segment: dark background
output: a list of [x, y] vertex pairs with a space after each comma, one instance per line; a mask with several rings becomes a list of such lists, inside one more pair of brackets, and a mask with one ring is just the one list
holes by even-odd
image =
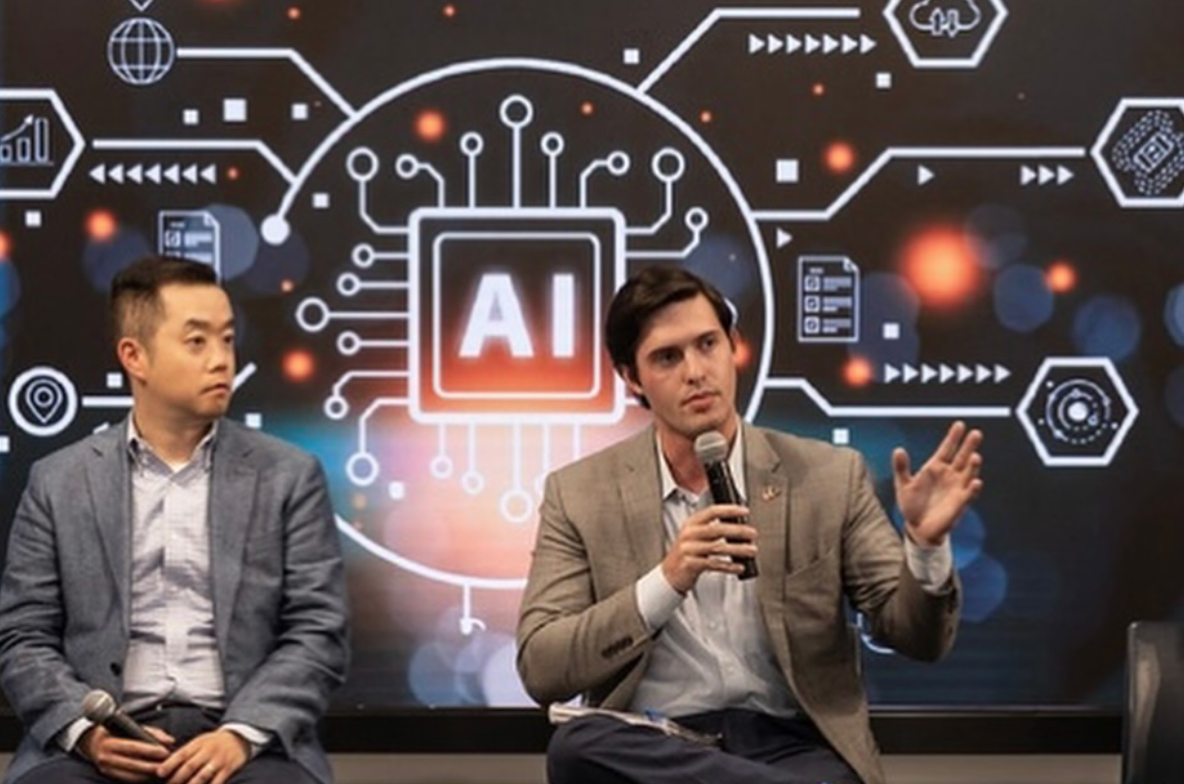
[[[311, 296], [345, 309], [404, 310], [406, 292], [379, 290], [351, 301], [334, 291], [344, 272], [386, 282], [407, 280], [406, 261], [360, 270], [349, 261], [357, 243], [405, 251], [401, 237], [377, 236], [358, 219], [356, 186], [345, 173], [349, 150], [368, 145], [383, 160], [371, 203], [380, 223], [403, 227], [414, 208], [435, 205], [430, 181], [391, 176], [397, 155], [411, 152], [441, 171], [448, 205], [464, 204], [461, 134], [479, 128], [486, 139], [477, 201], [485, 207], [507, 205], [507, 145], [493, 117], [506, 95], [525, 95], [536, 109], [524, 169], [526, 203], [545, 203], [538, 134], [554, 129], [567, 139], [560, 200], [572, 205], [580, 164], [621, 148], [634, 158], [628, 177], [593, 179], [594, 201], [619, 208], [632, 228], [656, 218], [658, 185], [647, 173], [655, 151], [673, 145], [688, 159], [672, 223], [652, 241], [631, 241], [626, 268], [649, 262], [634, 252], [683, 246], [682, 216], [694, 204], [711, 212], [711, 226], [684, 263], [714, 279], [737, 306], [754, 358], [743, 371], [741, 409], [760, 423], [828, 440], [842, 428], [880, 476], [888, 477], [888, 452], [900, 443], [920, 460], [940, 438], [948, 416], [830, 416], [808, 397], [775, 382], [805, 378], [835, 407], [1009, 407], [1011, 415], [968, 419], [984, 430], [987, 490], [954, 538], [969, 609], [953, 654], [935, 667], [868, 650], [864, 659], [870, 695], [877, 706], [969, 711], [978, 717], [1112, 715], [1121, 706], [1125, 626], [1134, 619], [1179, 619], [1184, 581], [1180, 572], [1182, 370], [1180, 342], [1171, 333], [1171, 292], [1181, 283], [1184, 225], [1179, 208], [1122, 209], [1091, 158], [902, 158], [887, 165], [827, 220], [756, 219], [770, 210], [824, 210], [888, 148], [1091, 148], [1122, 98], [1182, 99], [1184, 6], [1150, 0], [1016, 2], [976, 68], [914, 68], [874, 2], [826, 6], [861, 9], [859, 20], [816, 22], [759, 19], [718, 21], [642, 99], [611, 84], [638, 85], [716, 6], [701, 2], [386, 2], [280, 3], [261, 0], [158, 0], [146, 10], [183, 47], [295, 48], [355, 109], [416, 77], [462, 62], [514, 57], [575, 64], [581, 72], [503, 61], [430, 79], [377, 103], [310, 170], [288, 216], [294, 237], [277, 248], [258, 241], [257, 227], [277, 209], [289, 187], [262, 158], [247, 151], [96, 151], [93, 139], [262, 139], [296, 173], [343, 120], [330, 101], [286, 60], [177, 60], [162, 81], [137, 88], [118, 79], [105, 57], [112, 30], [140, 12], [121, 0], [4, 0], [0, 5], [0, 87], [54, 89], [88, 143], [55, 199], [0, 199], [0, 227], [9, 249], [0, 263], [0, 431], [11, 447], [0, 458], [0, 528], [11, 518], [31, 462], [123, 413], [84, 407], [65, 431], [47, 439], [23, 431], [11, 421], [7, 391], [22, 371], [44, 364], [66, 373], [82, 395], [100, 395], [115, 364], [103, 336], [104, 289], [114, 271], [155, 245], [156, 210], [216, 208], [223, 221], [226, 279], [243, 323], [238, 362], [259, 368], [236, 398], [234, 414], [262, 413], [264, 428], [317, 452], [330, 474], [339, 514], [356, 532], [422, 564], [460, 575], [513, 581], [523, 575], [534, 524], [498, 520], [497, 488], [511, 443], [507, 428], [477, 428], [476, 454], [489, 465], [485, 490], [473, 495], [427, 472], [438, 432], [393, 405], [358, 423], [368, 402], [408, 394], [405, 380], [349, 387], [350, 414], [341, 422], [325, 417], [323, 404], [341, 374], [358, 369], [406, 369], [409, 357], [397, 350], [346, 356], [334, 348], [338, 325], [318, 335], [300, 328], [295, 312]], [[510, 673], [516, 590], [464, 590], [377, 559], [347, 538], [355, 620], [355, 669], [334, 710], [341, 717], [527, 704]], [[1110, 464], [1097, 467], [1046, 467], [1013, 412], [1047, 357], [1109, 357], [1140, 411]], [[797, 343], [797, 259], [810, 254], [842, 254], [857, 262], [863, 275], [863, 339], [851, 345]], [[900, 258], [911, 240], [936, 225], [952, 226], [975, 243], [976, 283], [951, 306], [912, 297]], [[1061, 261], [1077, 272], [1074, 287], [1051, 296], [1036, 282], [1019, 303], [1052, 302], [1047, 316], [1017, 330], [1000, 317], [999, 280], [1019, 265], [1041, 272]], [[218, 166], [217, 184], [135, 186], [95, 182], [93, 166], [154, 161]], [[1012, 375], [998, 384], [888, 384], [883, 362], [1003, 364]], [[749, 53], [750, 36], [868, 34], [878, 45], [866, 55]], [[554, 430], [549, 466], [616, 439], [644, 420], [632, 410], [620, 425]], [[364, 488], [348, 477], [361, 426], [379, 463], [380, 481]], [[1075, 177], [1064, 185], [1021, 185], [1020, 164], [1068, 165]], [[243, 126], [220, 123], [221, 100], [247, 97], [251, 116]], [[857, 153], [850, 171], [828, 169], [824, 152], [840, 140]], [[522, 453], [530, 476], [546, 467], [535, 454], [541, 432], [528, 424]], [[447, 124], [440, 140], [416, 134], [423, 112], [440, 112]], [[30, 104], [0, 102], [0, 136], [15, 127]], [[314, 358], [312, 378], [294, 378], [283, 364], [295, 351]], [[774, 161], [797, 158], [802, 182], [777, 184]], [[918, 41], [925, 53], [963, 55], [964, 40]], [[854, 385], [844, 375], [856, 358], [870, 361], [876, 380]], [[396, 326], [354, 324], [364, 338], [405, 338]], [[22, 187], [39, 174], [0, 168], [0, 187]], [[903, 321], [906, 339], [891, 344], [878, 338], [882, 321]], [[114, 234], [99, 237], [87, 226], [97, 211], [114, 217]], [[465, 462], [463, 426], [446, 434], [456, 466]], [[310, 103], [309, 121], [288, 119], [294, 101]], [[938, 175], [922, 188], [915, 183], [918, 162]], [[311, 209], [313, 192], [331, 194], [330, 210]], [[199, 127], [181, 125], [185, 108], [201, 109]], [[386, 480], [405, 483], [406, 498], [391, 498]], [[621, 62], [626, 47], [640, 49], [640, 66]], [[891, 73], [892, 89], [875, 89], [875, 73]], [[42, 228], [25, 226], [30, 208], [43, 214]], [[464, 634], [466, 616], [485, 624]], [[1062, 744], [1050, 729], [1044, 747]]]

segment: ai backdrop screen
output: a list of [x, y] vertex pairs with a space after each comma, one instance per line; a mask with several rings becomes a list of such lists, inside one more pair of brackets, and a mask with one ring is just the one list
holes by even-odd
[[741, 332], [739, 408], [747, 420], [859, 449], [890, 504], [889, 451], [899, 444], [924, 457], [956, 417], [985, 430], [985, 491], [953, 535], [966, 606], [956, 650], [939, 666], [912, 664], [865, 639], [865, 671], [873, 702], [884, 705], [1119, 707], [1125, 626], [1132, 620], [1184, 617], [1184, 54], [1184, 3], [1155, 0], [916, 0], [718, 5], [693, 0], [564, 2], [515, 0], [2, 0], [0, 27], [0, 518], [6, 531], [33, 460], [124, 418], [131, 400], [105, 333], [105, 292], [116, 271], [150, 251], [187, 256], [214, 266], [237, 303], [239, 368], [232, 416], [317, 453], [328, 471], [352, 597], [355, 658], [338, 710], [528, 704], [514, 669], [514, 627], [546, 472], [631, 434], [648, 420], [615, 379], [599, 336], [607, 302], [628, 274], [655, 263], [682, 265], [714, 280], [735, 307]]

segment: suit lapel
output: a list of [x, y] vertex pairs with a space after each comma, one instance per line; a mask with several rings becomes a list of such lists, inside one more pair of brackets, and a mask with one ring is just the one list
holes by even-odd
[[786, 610], [784, 588], [788, 557], [788, 528], [792, 523], [789, 510], [788, 476], [783, 462], [760, 430], [745, 423], [744, 442], [745, 446], [746, 484], [751, 523], [758, 531], [758, 567], [757, 588], [760, 605], [766, 628], [778, 659], [791, 682], [790, 650], [784, 622]]
[[219, 645], [224, 649], [242, 572], [244, 548], [252, 512], [258, 471], [246, 458], [251, 449], [232, 422], [223, 420], [220, 424], [214, 448], [209, 511], [211, 530], [211, 577], [213, 589], [216, 635]]
[[96, 533], [113, 578], [115, 591], [121, 608], [125, 632], [130, 627], [131, 539], [132, 518], [129, 461], [127, 450], [127, 419], [123, 425], [109, 429], [94, 441], [95, 458], [85, 464], [86, 483], [93, 507]]
[[758, 531], [758, 562], [761, 578], [758, 584], [762, 604], [773, 607], [780, 606], [782, 598], [781, 589], [785, 572], [788, 519], [788, 480], [779, 457], [759, 430], [746, 424], [744, 433], [747, 499], [750, 512], [750, 522]]
[[658, 478], [657, 451], [654, 431], [651, 425], [625, 443], [621, 459], [624, 470], [619, 490], [624, 513], [625, 532], [634, 554], [639, 576], [650, 569], [662, 559], [665, 550], [664, 529], [661, 516], [662, 502]]

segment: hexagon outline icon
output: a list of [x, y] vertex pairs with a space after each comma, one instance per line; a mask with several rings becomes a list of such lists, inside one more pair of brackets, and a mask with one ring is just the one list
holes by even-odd
[[[1109, 357], [1047, 357], [1042, 363], [1016, 409], [1017, 417], [1045, 466], [1052, 467], [1104, 467], [1110, 464], [1138, 415], [1139, 410]], [[1103, 454], [1094, 456], [1069, 455], [1053, 455], [1040, 437], [1035, 425], [1028, 414], [1028, 410], [1049, 373], [1053, 368], [1071, 368], [1076, 367], [1102, 369], [1110, 380], [1115, 392], [1126, 406], [1127, 412]]]
[[85, 141], [80, 131], [55, 90], [38, 88], [0, 88], [0, 101], [11, 100], [45, 101], [49, 103], [62, 122], [73, 143], [70, 151], [64, 159], [59, 170], [48, 188], [0, 188], [0, 200], [9, 199], [25, 199], [52, 200], [57, 196], [85, 148]]
[[1108, 119], [1090, 151], [1091, 156], [1120, 207], [1133, 208], [1173, 208], [1184, 207], [1184, 185], [1177, 197], [1147, 197], [1129, 196], [1122, 188], [1103, 153], [1117, 125], [1130, 109], [1145, 108], [1175, 109], [1184, 119], [1184, 99], [1160, 98], [1123, 98]]
[[978, 67], [1009, 13], [1002, 0], [986, 0], [995, 9], [996, 14], [986, 29], [974, 51], [968, 57], [954, 58], [927, 58], [920, 55], [916, 50], [911, 39], [895, 12], [905, 0], [890, 0], [883, 12], [887, 23], [914, 67], [920, 69], [935, 69], [939, 68], [968, 69]]

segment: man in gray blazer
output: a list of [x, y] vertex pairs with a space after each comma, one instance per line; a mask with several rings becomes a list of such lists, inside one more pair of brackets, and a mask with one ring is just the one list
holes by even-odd
[[[235, 375], [233, 310], [210, 267], [182, 260], [149, 258], [120, 273], [113, 282], [111, 307], [117, 354], [130, 382], [134, 405], [126, 422], [65, 448], [35, 464], [12, 526], [0, 597], [0, 683], [26, 731], [4, 780], [18, 784], [93, 782], [327, 784], [333, 777], [315, 728], [333, 689], [344, 680], [348, 658], [343, 568], [324, 475], [315, 457], [225, 419]], [[93, 689], [110, 693], [159, 743], [120, 737], [83, 717], [83, 700]]]
[[[892, 454], [897, 501], [905, 521], [904, 542], [881, 508], [858, 453], [744, 424], [735, 410], [735, 338], [730, 307], [711, 285], [679, 268], [649, 267], [624, 285], [610, 306], [606, 329], [611, 358], [631, 392], [653, 415], [652, 428], [550, 475], [546, 484], [536, 545], [518, 624], [518, 667], [527, 690], [540, 703], [564, 702], [582, 694], [590, 706], [654, 717], [657, 713], [716, 741], [713, 746], [593, 712], [559, 725], [547, 753], [551, 784], [739, 782], [750, 784], [882, 784], [883, 778], [859, 673], [856, 635], [844, 612], [847, 602], [865, 616], [876, 639], [913, 658], [936, 660], [951, 647], [957, 623], [960, 590], [953, 569], [948, 535], [967, 504], [981, 491], [981, 433], [955, 422], [932, 457], [915, 474], [903, 449]], [[692, 445], [700, 434], [713, 430], [725, 437], [742, 505], [712, 504], [706, 476]], [[755, 558], [760, 576], [741, 581], [742, 561]]]

